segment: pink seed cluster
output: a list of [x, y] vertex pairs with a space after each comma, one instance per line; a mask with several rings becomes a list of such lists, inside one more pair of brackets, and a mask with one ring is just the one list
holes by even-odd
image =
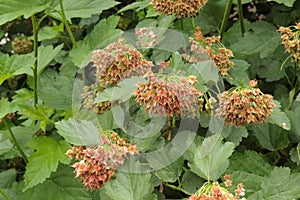
[[298, 64], [299, 67], [300, 65], [300, 23], [298, 23], [294, 26], [288, 27], [281, 27], [280, 26], [279, 31], [281, 34], [282, 44], [284, 44], [287, 53], [291, 54], [291, 58], [292, 62], [294, 62]]
[[[242, 197], [246, 194], [245, 193], [244, 185], [241, 183], [238, 184], [234, 195], [231, 193], [226, 189], [220, 186], [221, 185], [217, 182], [213, 182], [212, 184], [208, 183], [204, 184], [196, 193], [191, 195], [188, 199], [189, 200], [246, 200], [246, 198]], [[232, 181], [231, 181], [229, 173], [224, 176], [225, 180], [225, 185], [226, 187], [231, 186]]]
[[137, 46], [147, 49], [152, 47], [158, 44], [158, 37], [152, 30], [148, 30], [148, 29], [144, 27], [140, 29], [137, 29], [135, 32], [136, 37], [137, 35], [138, 41], [136, 43]]
[[238, 87], [231, 90], [223, 92], [219, 97], [219, 107], [217, 110], [217, 116], [224, 117], [227, 124], [231, 124], [236, 126], [240, 126], [246, 124], [255, 124], [261, 122], [265, 122], [268, 116], [270, 116], [273, 111], [274, 104], [272, 95], [267, 94], [263, 94], [259, 88], [254, 88], [249, 86], [244, 88]]
[[96, 68], [96, 77], [98, 78], [98, 82], [103, 82], [104, 84], [115, 85], [122, 79], [127, 78], [133, 76], [141, 76], [147, 73], [151, 68], [152, 62], [148, 61], [143, 57], [142, 53], [138, 51], [130, 45], [124, 44], [124, 39], [119, 39], [118, 42], [111, 43], [107, 47], [102, 50], [95, 50], [93, 53], [93, 62]]
[[206, 3], [208, 1], [206, 0], [175, 0], [177, 1], [171, 0], [151, 0], [151, 4], [152, 4], [154, 9], [157, 11], [162, 14], [171, 15], [173, 14], [179, 19], [183, 17], [192, 17], [196, 15], [198, 11], [202, 9]]
[[96, 189], [101, 187], [109, 180], [114, 176], [115, 172], [119, 166], [123, 164], [126, 158], [126, 153], [135, 154], [136, 152], [136, 146], [128, 144], [125, 139], [119, 137], [117, 133], [113, 132], [108, 136], [102, 135], [100, 138], [100, 145], [96, 146], [87, 147], [79, 146], [73, 146], [72, 149], [68, 150], [67, 153], [68, 156], [77, 160], [77, 161], [71, 166], [75, 168], [74, 173], [77, 175], [74, 177], [80, 177], [80, 178], [85, 186], [91, 189]]
[[189, 117], [193, 118], [196, 117], [199, 111], [198, 104], [198, 97], [203, 94], [191, 85], [195, 82], [194, 77], [188, 78], [180, 77], [176, 75], [161, 75], [160, 77], [154, 76], [150, 76], [148, 81], [139, 83], [136, 92], [136, 102], [141, 105], [145, 105], [145, 109], [149, 111], [153, 114], [166, 115], [171, 117], [180, 115], [185, 117]]
[[200, 61], [211, 59], [222, 75], [227, 75], [228, 72], [230, 68], [234, 66], [234, 64], [230, 59], [234, 57], [234, 56], [231, 50], [226, 48], [225, 47], [221, 42], [219, 37], [214, 36], [205, 38], [203, 35], [200, 27], [197, 27], [193, 37], [190, 38], [190, 45], [191, 43], [190, 51], [191, 56], [188, 56], [184, 55], [184, 58], [188, 58], [187, 61], [191, 63], [196, 63]]

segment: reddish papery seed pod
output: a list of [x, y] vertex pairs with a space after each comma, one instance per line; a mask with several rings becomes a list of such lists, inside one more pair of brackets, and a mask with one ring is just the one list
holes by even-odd
[[230, 92], [226, 91], [222, 93], [219, 97], [219, 107], [217, 110], [217, 116], [224, 117], [227, 124], [231, 124], [236, 126], [240, 126], [246, 124], [256, 124], [261, 122], [265, 122], [268, 116], [270, 116], [273, 111], [274, 104], [272, 95], [264, 94], [257, 88], [250, 88], [252, 87], [242, 88], [238, 87], [231, 91]]
[[97, 82], [102, 82], [105, 84], [115, 85], [121, 80], [133, 76], [141, 76], [145, 74], [150, 70], [151, 70], [152, 62], [146, 60], [141, 53], [134, 48], [130, 45], [124, 44], [124, 39], [119, 39], [118, 43], [112, 43], [102, 50], [97, 50], [93, 52], [93, 61], [96, 68], [96, 72]]
[[155, 76], [151, 76], [147, 82], [138, 83], [140, 84], [135, 93], [136, 95], [136, 102], [141, 105], [145, 105], [145, 109], [153, 114], [166, 115], [171, 117], [174, 116], [180, 116], [194, 118], [198, 115], [198, 97], [202, 95], [200, 91], [193, 87], [186, 78], [182, 78], [175, 75], [170, 76], [166, 74], [166, 76], [159, 78]]
[[75, 168], [74, 173], [77, 175], [74, 177], [80, 177], [84, 185], [91, 189], [96, 189], [101, 187], [109, 180], [114, 176], [115, 172], [119, 166], [123, 164], [126, 158], [127, 151], [132, 154], [137, 153], [135, 144], [134, 147], [128, 143], [122, 138], [119, 137], [117, 133], [113, 132], [108, 136], [101, 135], [100, 142], [99, 146], [86, 147], [82, 147], [74, 146], [69, 150], [67, 151], [67, 155], [79, 161], [76, 162], [71, 166]]
[[166, 0], [151, 0], [151, 4], [152, 4], [154, 9], [160, 13], [168, 15], [170, 15], [174, 14], [177, 18], [188, 17], [192, 17], [196, 15], [198, 11], [202, 9], [206, 3], [208, 1], [206, 0], [178, 0], [174, 1]]

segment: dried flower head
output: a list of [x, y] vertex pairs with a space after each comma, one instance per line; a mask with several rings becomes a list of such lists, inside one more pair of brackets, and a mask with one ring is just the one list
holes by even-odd
[[297, 63], [300, 68], [300, 23], [298, 23], [294, 26], [288, 27], [281, 27], [280, 26], [279, 31], [281, 34], [282, 44], [284, 44], [286, 51], [286, 52], [290, 53], [292, 62], [293, 62]]
[[123, 164], [126, 158], [127, 153], [133, 154], [137, 153], [136, 149], [136, 145], [130, 145], [125, 139], [121, 138], [118, 134], [114, 132], [110, 132], [108, 136], [104, 135], [101, 135], [100, 140], [100, 145], [88, 147], [74, 146], [66, 153], [69, 157], [74, 158], [78, 161], [71, 166], [75, 168], [74, 173], [77, 175], [74, 177], [80, 177], [84, 185], [91, 189], [96, 189], [101, 187], [109, 180], [114, 176], [115, 172], [119, 166]]
[[168, 116], [176, 116], [180, 115], [185, 117], [189, 117], [193, 118], [197, 116], [199, 111], [198, 108], [198, 97], [203, 94], [199, 91], [190, 84], [188, 79], [184, 77], [180, 77], [176, 75], [169, 74], [167, 75], [159, 74], [156, 76], [150, 76], [148, 82], [141, 82], [138, 87], [136, 91], [136, 102], [141, 105], [146, 105], [145, 109], [149, 111], [153, 114], [157, 114], [162, 115], [166, 114]]
[[224, 47], [224, 46], [220, 41], [220, 37], [215, 36], [209, 37], [204, 38], [200, 27], [197, 27], [193, 37], [190, 38], [190, 49], [188, 54], [183, 54], [183, 57], [190, 63], [197, 63], [197, 62], [206, 60], [211, 59], [222, 75], [227, 75], [229, 69], [234, 66], [234, 63], [229, 59], [233, 58], [233, 54], [232, 51]]
[[[202, 186], [196, 193], [191, 195], [188, 199], [189, 200], [246, 200], [246, 198], [242, 197], [245, 195], [245, 191], [244, 187], [242, 183], [238, 184], [237, 188], [235, 191], [235, 195], [234, 195], [231, 193], [225, 188], [220, 186], [221, 185], [217, 182], [212, 182], [214, 183], [208, 182], [207, 182], [202, 185]], [[225, 175], [225, 180], [228, 181], [230, 180], [230, 175]], [[228, 187], [226, 184], [224, 185], [227, 187]]]
[[88, 110], [93, 109], [95, 113], [100, 114], [101, 114], [110, 109], [111, 107], [111, 102], [104, 102], [94, 103], [94, 99], [95, 99], [97, 95], [105, 89], [104, 84], [98, 83], [99, 84], [95, 84], [88, 86], [84, 86], [84, 91], [81, 95], [82, 98], [83, 108], [88, 109]]
[[95, 50], [93, 53], [93, 61], [96, 68], [96, 77], [98, 78], [98, 82], [102, 82], [105, 84], [115, 85], [122, 79], [127, 78], [133, 76], [141, 76], [145, 74], [150, 70], [151, 70], [152, 62], [148, 61], [143, 57], [142, 53], [138, 51], [130, 45], [124, 44], [124, 39], [119, 39], [118, 42], [113, 43], [108, 45], [107, 47], [102, 50]]
[[16, 37], [12, 42], [12, 47], [15, 53], [18, 54], [26, 54], [32, 52], [33, 48], [33, 42], [27, 38], [25, 37]]
[[158, 36], [150, 29], [149, 31], [146, 27], [142, 27], [144, 28], [138, 29], [135, 32], [136, 37], [137, 35], [138, 41], [136, 43], [136, 45], [142, 48], [146, 49], [151, 48], [156, 45], [158, 44]]
[[179, 19], [183, 17], [192, 17], [196, 15], [198, 11], [202, 9], [207, 2], [207, 0], [178, 0], [174, 1], [170, 0], [151, 0], [151, 4], [152, 4], [154, 9], [160, 13], [162, 14], [171, 15], [173, 14]]
[[233, 90], [223, 92], [219, 97], [219, 107], [217, 110], [217, 115], [225, 118], [225, 123], [234, 125], [238, 126], [246, 124], [255, 124], [261, 122], [265, 122], [268, 116], [270, 116], [273, 111], [274, 104], [272, 96], [268, 94], [264, 94], [257, 88], [253, 88], [249, 86], [247, 87], [238, 87], [231, 89]]

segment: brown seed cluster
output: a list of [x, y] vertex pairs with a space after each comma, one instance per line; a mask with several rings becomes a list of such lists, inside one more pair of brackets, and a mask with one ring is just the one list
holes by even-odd
[[118, 42], [112, 43], [108, 45], [105, 49], [101, 50], [95, 50], [93, 53], [93, 61], [96, 68], [96, 76], [100, 82], [103, 82], [104, 84], [115, 85], [122, 79], [127, 78], [133, 76], [141, 76], [147, 73], [151, 68], [152, 62], [148, 61], [143, 57], [142, 53], [138, 51], [130, 45], [124, 44], [124, 39], [119, 39]]
[[98, 94], [104, 90], [106, 88], [100, 83], [96, 84], [94, 84], [90, 86], [84, 86], [84, 91], [81, 95], [82, 99], [83, 107], [84, 108], [88, 110], [93, 109], [95, 113], [100, 114], [101, 114], [110, 109], [111, 107], [111, 102], [104, 102], [94, 103], [94, 100]]
[[287, 53], [291, 54], [291, 58], [292, 62], [294, 62], [298, 64], [299, 67], [300, 65], [300, 23], [298, 23], [294, 26], [288, 27], [281, 27], [280, 26], [279, 31], [281, 34], [282, 44], [284, 44]]
[[12, 42], [12, 47], [15, 53], [18, 54], [26, 54], [32, 52], [33, 48], [33, 44], [32, 41], [24, 37], [25, 38], [21, 37], [16, 37]]
[[207, 2], [207, 0], [175, 0], [177, 1], [171, 0], [151, 0], [151, 4], [152, 4], [154, 9], [160, 13], [162, 14], [171, 15], [173, 14], [179, 19], [183, 17], [192, 17], [196, 15], [198, 11], [202, 9]]
[[111, 132], [109, 136], [102, 135], [100, 138], [100, 145], [91, 147], [73, 146], [72, 149], [68, 150], [67, 153], [68, 156], [77, 160], [72, 166], [75, 170], [76, 177], [80, 177], [84, 185], [91, 189], [96, 189], [102, 187], [109, 180], [114, 176], [116, 170], [119, 166], [123, 164], [126, 158], [127, 153], [133, 154], [137, 153], [135, 145], [131, 145], [127, 143], [125, 139], [119, 137], [118, 133]]
[[[237, 189], [235, 191], [235, 196], [226, 189], [220, 186], [221, 185], [217, 182], [212, 182], [214, 183], [207, 182], [194, 194], [193, 194], [187, 199], [190, 200], [245, 200], [247, 199], [243, 197], [245, 194], [245, 190], [243, 184], [241, 183], [237, 185]], [[226, 185], [226, 182], [225, 185], [226, 187], [231, 186], [230, 174], [226, 174], [224, 177], [227, 183], [230, 183], [230, 185]]]
[[219, 107], [217, 110], [217, 115], [225, 118], [225, 123], [237, 126], [241, 126], [245, 124], [255, 124], [261, 122], [265, 122], [268, 116], [272, 115], [274, 105], [273, 98], [270, 94], [264, 94], [257, 88], [248, 87], [242, 88], [243, 87], [233, 88], [231, 91], [226, 91], [222, 93], [219, 97]]
[[178, 116], [194, 118], [198, 115], [199, 110], [198, 105], [198, 97], [203, 94], [190, 84], [191, 80], [193, 80], [193, 77], [188, 78], [180, 77], [176, 75], [166, 75], [158, 74], [158, 76], [150, 76], [148, 82], [140, 82], [136, 91], [136, 102], [141, 105], [145, 105], [145, 109], [149, 111], [153, 114], [166, 115], [170, 117], [174, 116]]
[[196, 63], [200, 61], [211, 59], [222, 75], [227, 75], [228, 72], [230, 68], [234, 66], [234, 64], [230, 59], [234, 57], [232, 51], [228, 49], [221, 43], [220, 38], [215, 36], [209, 37], [204, 38], [200, 27], [197, 27], [193, 37], [190, 38], [190, 51], [189, 56], [185, 55], [182, 56], [190, 63]]

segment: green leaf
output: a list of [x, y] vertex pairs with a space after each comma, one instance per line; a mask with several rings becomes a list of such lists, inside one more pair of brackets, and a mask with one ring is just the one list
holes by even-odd
[[114, 28], [118, 25], [119, 17], [117, 16], [112, 16], [110, 17], [102, 20], [97, 24], [95, 25], [93, 30], [84, 38], [84, 40], [77, 42], [78, 48], [73, 48], [70, 52], [70, 56], [75, 65], [76, 65], [81, 68], [87, 65], [91, 60], [91, 55], [92, 51], [98, 48], [103, 48], [108, 44], [111, 42], [116, 41], [118, 37], [120, 37], [122, 31]]
[[[15, 127], [11, 127], [11, 129], [22, 150], [25, 152], [26, 156], [29, 156], [32, 152], [32, 150], [26, 146], [27, 142], [31, 140], [32, 140], [33, 136], [37, 131], [38, 129], [36, 128], [20, 126], [13, 126]], [[12, 158], [16, 157], [21, 156], [19, 152], [14, 150], [15, 151], [10, 151], [4, 154], [4, 156], [8, 158]], [[4, 138], [8, 138], [12, 141], [11, 135], [10, 134], [7, 130], [5, 131], [0, 130], [0, 134], [1, 134], [4, 136], [3, 141], [4, 139]]]
[[5, 171], [2, 171], [0, 174], [0, 188], [10, 188], [13, 183], [14, 182], [16, 181], [17, 173], [18, 172], [14, 169], [9, 169]]
[[268, 117], [268, 122], [274, 124], [275, 124], [280, 127], [281, 127], [286, 130], [290, 130], [291, 128], [290, 120], [287, 115], [287, 114], [282, 111], [281, 111], [280, 107], [281, 108], [280, 102], [274, 100], [275, 106], [271, 115], [271, 116]]
[[296, 199], [300, 197], [300, 173], [290, 173], [290, 169], [288, 168], [275, 168], [271, 173], [269, 178], [265, 179], [263, 183], [261, 184], [263, 199], [268, 200], [276, 200], [278, 199], [283, 200], [287, 200]]
[[138, 86], [137, 83], [145, 81], [145, 78], [141, 77], [134, 77], [136, 76], [129, 78], [123, 80], [117, 84], [117, 86], [109, 88], [106, 89], [102, 92], [95, 98], [94, 103], [104, 102], [109, 101], [120, 100], [125, 101], [129, 99], [131, 97]]
[[285, 130], [275, 125], [267, 123], [263, 123], [256, 126], [254, 130], [254, 133], [260, 144], [265, 148], [271, 151], [275, 151], [287, 147], [289, 142], [288, 131]]
[[[61, 44], [53, 48], [53, 46], [52, 45], [44, 46], [40, 46], [38, 49], [38, 75], [40, 75], [53, 59], [59, 54], [63, 47], [63, 44]], [[29, 75], [33, 76], [33, 71], [28, 72], [30, 73], [26, 73]]]
[[183, 158], [181, 158], [176, 161], [172, 163], [166, 167], [163, 168], [159, 170], [155, 171], [155, 175], [161, 179], [162, 180], [166, 182], [174, 182], [178, 179], [181, 174], [184, 162]]
[[0, 119], [6, 116], [7, 114], [16, 112], [17, 110], [18, 109], [16, 104], [8, 101], [8, 100], [3, 98], [3, 99], [0, 100]]
[[48, 178], [49, 178], [51, 173], [57, 169], [59, 162], [66, 159], [66, 151], [70, 148], [69, 144], [62, 140], [61, 141], [57, 141], [52, 138], [48, 137], [39, 137], [30, 141], [28, 145], [29, 146], [36, 150], [33, 154], [29, 157], [28, 162], [24, 176], [25, 178], [25, 186], [23, 190], [24, 191], [38, 184], [44, 182]]
[[0, 25], [24, 15], [24, 18], [29, 18], [30, 16], [43, 10], [47, 7], [46, 2], [48, 1], [34, 0], [21, 1], [17, 0], [2, 0], [0, 6]]
[[144, 0], [140, 2], [135, 2], [128, 5], [124, 7], [118, 11], [118, 14], [124, 12], [128, 10], [136, 9], [136, 11], [139, 11], [149, 6], [150, 4], [150, 0]]
[[10, 141], [11, 140], [3, 135], [0, 135], [0, 155], [1, 155], [12, 150], [14, 146], [14, 144]]
[[246, 195], [250, 195], [254, 193], [255, 193], [261, 189], [260, 185], [264, 181], [265, 177], [269, 176], [270, 172], [271, 171], [273, 167], [269, 164], [263, 156], [254, 151], [246, 151], [242, 154], [243, 153], [234, 153], [230, 158], [230, 164], [227, 172], [231, 174], [231, 178], [233, 182], [233, 186], [235, 186], [239, 183], [243, 183], [245, 187], [246, 191]]
[[140, 163], [136, 163], [134, 167], [130, 166], [126, 166], [122, 169], [124, 170], [119, 170], [116, 174], [114, 179], [106, 183], [105, 187], [104, 187], [107, 194], [112, 200], [129, 200], [153, 199], [153, 200], [157, 199], [155, 195], [152, 193], [154, 189], [152, 184], [151, 181], [151, 176], [150, 172], [136, 173], [129, 173], [133, 171], [135, 172], [139, 171], [140, 167]]
[[[120, 3], [113, 0], [85, 0], [81, 1], [69, 0], [63, 0], [63, 4], [65, 15], [68, 21], [70, 21], [72, 17], [73, 18], [86, 18], [91, 17], [92, 14], [101, 14], [102, 12], [103, 11], [111, 8]], [[50, 14], [56, 17], [60, 18], [62, 17], [55, 12], [54, 12]], [[61, 10], [59, 3], [55, 8], [55, 10]]]
[[299, 121], [300, 117], [300, 107], [298, 107], [293, 111], [286, 111], [287, 114], [290, 120], [291, 124], [291, 130], [295, 138], [295, 142], [296, 142], [300, 141], [300, 125]]
[[55, 127], [57, 128], [59, 134], [65, 138], [67, 142], [71, 143], [72, 144], [81, 146], [92, 145], [100, 144], [100, 135], [98, 131], [96, 126], [91, 122], [84, 120], [80, 120], [72, 118], [71, 118], [67, 120], [63, 120], [55, 123]]
[[266, 0], [269, 2], [273, 2], [271, 1], [276, 2], [280, 4], [283, 4], [289, 7], [292, 7], [294, 3], [296, 0]]
[[233, 59], [234, 64], [235, 64], [233, 68], [230, 69], [228, 73], [229, 75], [230, 76], [225, 76], [226, 80], [231, 84], [235, 85], [236, 86], [240, 86], [242, 82], [243, 83], [248, 83], [250, 79], [248, 73], [247, 74], [247, 69], [248, 69], [250, 65], [246, 61], [242, 60], [237, 60]]
[[199, 146], [195, 152], [193, 161], [188, 164], [190, 167], [192, 172], [207, 180], [217, 180], [226, 170], [229, 164], [229, 158], [233, 152], [234, 148], [234, 144], [229, 142], [223, 144], [221, 136], [218, 133], [207, 138], [205, 138], [201, 146]]
[[289, 154], [292, 161], [296, 163], [298, 165], [300, 165], [300, 143], [299, 143], [296, 148], [293, 148], [291, 149]]
[[14, 55], [9, 57], [7, 54], [3, 54], [1, 55], [0, 56], [0, 85], [8, 78], [10, 78], [14, 76], [26, 73], [32, 73], [32, 72], [31, 68], [34, 62], [34, 59], [31, 54], [21, 55]]
[[59, 37], [64, 30], [64, 23], [60, 23], [59, 25], [56, 25], [55, 21], [53, 26], [44, 26], [40, 31], [39, 29], [38, 36], [38, 41], [42, 41], [57, 38], [55, 37]]
[[186, 191], [192, 194], [196, 192], [204, 183], [204, 179], [201, 178], [195, 174], [190, 171], [186, 171], [183, 175], [181, 181], [182, 188]]
[[234, 50], [233, 51], [235, 56], [239, 58], [243, 58], [259, 54], [261, 59], [262, 58], [266, 57], [274, 52], [280, 44], [281, 42], [280, 34], [277, 31], [275, 27], [271, 24], [264, 21], [258, 21], [253, 23], [252, 23], [249, 30], [245, 33], [244, 37], [240, 38], [237, 42], [230, 46], [230, 49]]
[[239, 145], [242, 140], [242, 138], [246, 138], [248, 136], [248, 132], [246, 128], [247, 127], [240, 127], [230, 126], [229, 132], [228, 135], [224, 136], [222, 131], [222, 135], [226, 140], [227, 141], [232, 142], [237, 146]]
[[46, 179], [43, 183], [36, 186], [26, 191], [20, 196], [20, 200], [36, 199], [38, 200], [47, 197], [47, 199], [76, 200], [92, 200], [91, 196], [87, 190], [82, 189], [82, 184], [75, 180], [74, 177], [73, 171], [69, 166], [60, 165], [55, 173], [52, 173], [50, 178]]
[[38, 85], [38, 95], [40, 99], [44, 102], [44, 105], [59, 110], [67, 110], [72, 104], [72, 96], [73, 92], [74, 78], [72, 77], [67, 77], [57, 73], [56, 71], [51, 69], [47, 69], [40, 75]]

